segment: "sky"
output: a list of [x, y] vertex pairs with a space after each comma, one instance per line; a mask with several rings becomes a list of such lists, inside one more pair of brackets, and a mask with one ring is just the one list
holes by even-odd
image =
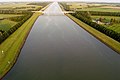
[[19, 2], [23, 1], [21, 2], [28, 1], [83, 1], [96, 2], [111, 2], [120, 3], [120, 0], [0, 0], [0, 2], [17, 2], [21, 1]]

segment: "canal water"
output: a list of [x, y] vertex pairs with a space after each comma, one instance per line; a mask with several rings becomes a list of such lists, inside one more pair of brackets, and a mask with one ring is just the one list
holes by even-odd
[[120, 55], [98, 40], [90, 34], [80, 27], [74, 22], [62, 13], [62, 11], [59, 6], [58, 3], [55, 2], [44, 11], [45, 15], [40, 16], [35, 23], [26, 41], [24, 46], [21, 51], [19, 58], [15, 65], [11, 70], [3, 79], [4, 80], [120, 80]]

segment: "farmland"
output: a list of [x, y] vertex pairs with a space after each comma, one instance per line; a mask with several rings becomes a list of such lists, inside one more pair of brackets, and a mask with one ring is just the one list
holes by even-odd
[[120, 9], [107, 8], [105, 8], [93, 7], [94, 8], [89, 8], [79, 9], [79, 11], [96, 11], [109, 12], [120, 12]]
[[17, 16], [21, 16], [23, 15], [19, 15], [11, 14], [0, 14], [0, 19], [5, 18], [13, 17]]
[[91, 16], [93, 19], [104, 18], [108, 21], [112, 20], [111, 19], [111, 18], [115, 18], [116, 20], [120, 20], [120, 17], [112, 16]]
[[[93, 20], [97, 20], [102, 19], [101, 23], [102, 22], [101, 26], [102, 25], [104, 25], [104, 26], [117, 32], [120, 33], [120, 22], [119, 24], [120, 20], [120, 17], [112, 16], [91, 16]], [[116, 22], [116, 23], [108, 24], [108, 25], [105, 23], [110, 23], [113, 18]], [[118, 22], [119, 23], [117, 23], [117, 22]]]
[[30, 11], [36, 11], [37, 9], [37, 11], [41, 9], [46, 6], [46, 5], [50, 3], [51, 2], [42, 2], [38, 3], [40, 2], [36, 3], [37, 2], [33, 3], [25, 2], [21, 3], [17, 2], [19, 3], [15, 2], [17, 3], [1, 3], [0, 8], [0, 10], [20, 10], [27, 11], [25, 10]]
[[8, 20], [3, 20], [1, 21], [0, 22], [0, 30], [5, 31], [9, 30], [10, 28], [16, 24], [16, 22]]
[[81, 2], [83, 3], [77, 2], [79, 3], [69, 2], [69, 3], [65, 3], [68, 7], [69, 10], [80, 11], [100, 11], [105, 12], [103, 11], [108, 12], [120, 12], [120, 7], [116, 4], [111, 4], [113, 3], [109, 4], [103, 3], [105, 4], [101, 3], [87, 3]]
[[19, 16], [23, 16], [21, 15], [9, 14], [0, 14], [0, 30], [5, 31], [9, 30], [12, 26], [14, 26], [17, 22], [9, 20], [8, 18]]
[[12, 4], [8, 3], [3, 3], [5, 4], [0, 5], [0, 9], [6, 10], [10, 9], [19, 10], [34, 10], [38, 8], [42, 8], [42, 6], [34, 5], [27, 5], [30, 3], [10, 3]]

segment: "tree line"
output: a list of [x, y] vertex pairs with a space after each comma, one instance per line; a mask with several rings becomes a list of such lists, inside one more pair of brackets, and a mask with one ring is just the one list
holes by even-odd
[[[11, 34], [14, 33], [19, 27], [22, 26], [23, 23], [26, 22], [32, 16], [33, 13], [32, 12], [31, 13], [26, 13], [23, 19], [23, 17], [21, 21], [19, 21], [19, 18], [14, 19], [15, 21], [19, 21], [17, 24], [12, 27], [8, 31], [0, 31], [0, 45], [5, 39], [8, 38]], [[18, 20], [17, 20], [18, 19]]]
[[1, 9], [0, 12], [0, 14], [27, 14], [28, 13], [29, 15], [30, 11], [24, 10], [16, 10], [12, 9], [4, 10]]
[[[102, 16], [118, 16], [119, 17], [120, 16], [120, 12], [108, 12], [96, 11], [89, 11], [91, 15]], [[84, 12], [86, 12], [85, 10]]]
[[29, 14], [25, 14], [22, 16], [17, 16], [8, 18], [9, 20], [17, 22], [21, 21]]
[[82, 11], [78, 11], [74, 13], [72, 13], [70, 14], [82, 21], [94, 28], [99, 31], [114, 39], [118, 41], [119, 43], [120, 41], [120, 33], [113, 31], [115, 30], [108, 29], [108, 28], [98, 24], [94, 22], [92, 22], [91, 18], [88, 17], [90, 17], [89, 14], [90, 16], [89, 12], [85, 11], [81, 12]]
[[37, 2], [33, 3], [26, 4], [29, 5], [35, 5], [44, 7], [51, 3], [52, 2]]

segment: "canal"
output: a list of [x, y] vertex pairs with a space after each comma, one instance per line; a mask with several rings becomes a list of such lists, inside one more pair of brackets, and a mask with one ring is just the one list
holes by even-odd
[[58, 3], [55, 2], [52, 4], [45, 10], [44, 15], [40, 16], [39, 17], [33, 26], [33, 27], [22, 49], [19, 57], [18, 60], [15, 65], [11, 70], [3, 79], [4, 80], [120, 80], [120, 55], [118, 54], [107, 46], [94, 37], [83, 29], [73, 21], [63, 14], [62, 11], [59, 6]]

